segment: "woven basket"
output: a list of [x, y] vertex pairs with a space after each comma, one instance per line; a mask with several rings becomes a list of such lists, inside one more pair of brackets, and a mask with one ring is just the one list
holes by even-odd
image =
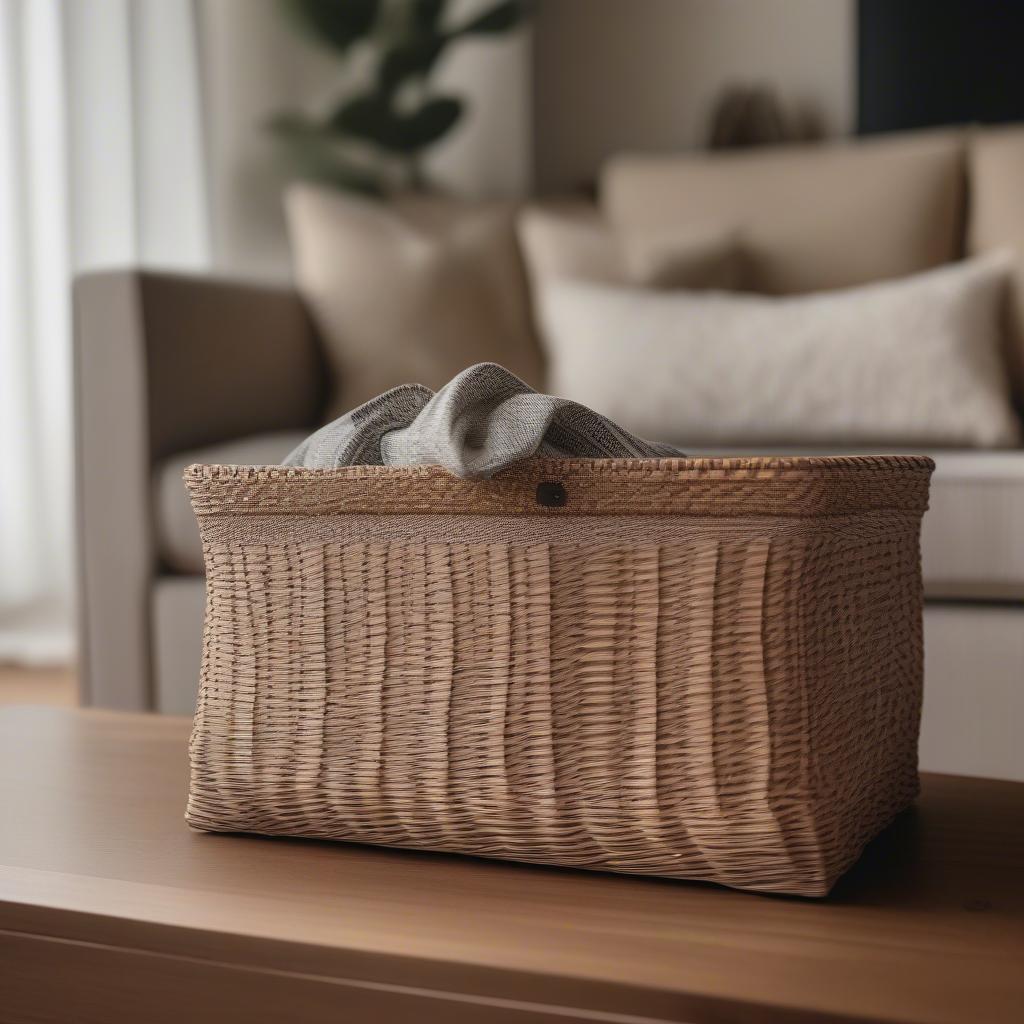
[[745, 889], [824, 895], [869, 840], [915, 797], [922, 672], [919, 530], [933, 464], [924, 457], [528, 461], [488, 481], [459, 481], [437, 468], [356, 467], [336, 470], [191, 466], [185, 475], [203, 537], [207, 574], [207, 608], [201, 685], [192, 741], [188, 822], [198, 829], [296, 835], [711, 881]]

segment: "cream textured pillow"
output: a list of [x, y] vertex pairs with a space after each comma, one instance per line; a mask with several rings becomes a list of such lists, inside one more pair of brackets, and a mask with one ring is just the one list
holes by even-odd
[[686, 446], [745, 443], [753, 445], [794, 443], [1003, 446], [1019, 442], [1020, 428], [1008, 400], [1008, 383], [1000, 355], [999, 306], [1009, 271], [1002, 256], [962, 263], [897, 281], [802, 297], [772, 298], [718, 294], [664, 293], [564, 282], [547, 286], [539, 298], [544, 338], [550, 360], [549, 385], [553, 393], [582, 402], [641, 436]]
[[518, 233], [532, 286], [537, 289], [555, 280], [573, 280], [664, 289], [681, 288], [734, 290], [742, 286], [741, 255], [732, 232], [716, 230], [649, 230], [619, 239], [594, 205], [580, 203], [529, 207], [519, 215]]
[[309, 305], [336, 377], [329, 414], [331, 419], [396, 385], [417, 382], [436, 390], [469, 365], [485, 361], [498, 361], [534, 387], [542, 386], [541, 358], [532, 328], [528, 294], [515, 236], [515, 208], [510, 204], [473, 204], [441, 199], [407, 199], [386, 205], [303, 184], [289, 190], [286, 203], [298, 287]]

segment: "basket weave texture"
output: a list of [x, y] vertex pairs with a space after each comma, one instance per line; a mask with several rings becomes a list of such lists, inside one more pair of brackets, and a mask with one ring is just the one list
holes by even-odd
[[[198, 829], [296, 835], [693, 879], [764, 891], [823, 896], [871, 838], [916, 796], [922, 665], [919, 533], [933, 463], [923, 457], [880, 457], [530, 461], [485, 482], [460, 481], [436, 468], [353, 467], [335, 470], [191, 466], [185, 476], [202, 532], [208, 576], [202, 677], [192, 740], [188, 822]], [[560, 483], [564, 505], [541, 504], [544, 483]]]

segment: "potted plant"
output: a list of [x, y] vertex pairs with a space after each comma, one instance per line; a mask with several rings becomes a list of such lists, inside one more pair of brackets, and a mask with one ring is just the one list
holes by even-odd
[[467, 102], [463, 97], [440, 92], [432, 86], [432, 77], [443, 55], [471, 37], [503, 35], [515, 29], [528, 14], [528, 0], [502, 0], [460, 21], [452, 21], [446, 0], [282, 0], [293, 24], [336, 54], [346, 71], [353, 65], [369, 70], [355, 90], [347, 89], [322, 116], [314, 117], [298, 112], [282, 112], [274, 117], [269, 126], [284, 144], [303, 176], [369, 195], [383, 195], [398, 189], [422, 191], [429, 187], [424, 168], [424, 155], [446, 137], [466, 114]]

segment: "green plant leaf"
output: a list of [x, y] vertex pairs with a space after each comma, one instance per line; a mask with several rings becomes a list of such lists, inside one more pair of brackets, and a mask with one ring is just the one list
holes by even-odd
[[293, 22], [319, 42], [342, 53], [346, 52], [355, 42], [366, 37], [372, 30], [379, 14], [381, 0], [281, 0], [282, 6]]
[[445, 135], [461, 117], [464, 107], [462, 101], [454, 97], [439, 97], [428, 100], [416, 110], [408, 114], [400, 114], [393, 109], [387, 96], [377, 93], [368, 93], [349, 99], [334, 113], [329, 122], [331, 129], [339, 135], [347, 135], [373, 144], [392, 153], [409, 156], [433, 144]]
[[386, 190], [379, 180], [367, 172], [346, 164], [340, 160], [324, 162], [310, 168], [307, 173], [308, 179], [331, 185], [342, 190], [356, 193], [366, 196], [380, 197]]
[[365, 195], [378, 196], [384, 192], [383, 184], [371, 171], [355, 165], [338, 152], [336, 137], [320, 123], [293, 113], [282, 113], [273, 116], [267, 123], [268, 129], [281, 140], [299, 177]]
[[529, 4], [523, 0], [503, 0], [474, 17], [453, 32], [456, 35], [479, 34], [489, 35], [505, 33], [517, 27], [529, 14]]
[[444, 17], [447, 0], [412, 0], [412, 21], [415, 29], [421, 31], [426, 30], [434, 32]]
[[437, 97], [426, 102], [414, 113], [403, 118], [403, 134], [405, 138], [407, 151], [416, 152], [437, 142], [452, 129], [462, 115], [464, 108], [463, 102], [455, 97]]
[[401, 118], [394, 113], [387, 96], [376, 92], [358, 95], [344, 102], [329, 119], [330, 126], [338, 134], [347, 135], [375, 144], [385, 149], [396, 152], [404, 152]]
[[428, 75], [447, 44], [447, 37], [434, 34], [427, 34], [411, 41], [389, 48], [382, 56], [378, 72], [378, 80], [381, 91], [391, 94], [406, 80], [412, 78], [423, 78]]

